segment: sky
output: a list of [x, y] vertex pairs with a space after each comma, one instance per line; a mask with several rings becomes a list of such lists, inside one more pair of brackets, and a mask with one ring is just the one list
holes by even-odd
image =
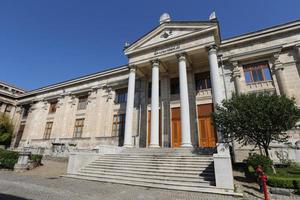
[[95, 0], [0, 0], [0, 81], [9, 83], [24, 89], [30, 90], [92, 73], [119, 66], [128, 63], [127, 59], [123, 52], [125, 41], [132, 42], [158, 25], [160, 15], [165, 12], [169, 13], [172, 20], [208, 20], [210, 13], [215, 11], [219, 20], [222, 39], [261, 29], [295, 20], [300, 20], [300, 0], [153, 0], [149, 1], [143, 0], [111, 0], [107, 1]]

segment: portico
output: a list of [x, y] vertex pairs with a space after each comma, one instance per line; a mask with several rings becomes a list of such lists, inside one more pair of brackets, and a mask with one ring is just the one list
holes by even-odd
[[[224, 97], [223, 90], [223, 85], [220, 76], [217, 55], [217, 47], [219, 43], [219, 37], [216, 24], [214, 21], [194, 23], [183, 23], [166, 21], [161, 23], [158, 27], [125, 49], [125, 53], [129, 59], [129, 64], [130, 68], [128, 86], [128, 98], [126, 106], [125, 140], [124, 147], [132, 147], [132, 120], [134, 104], [134, 99], [131, 95], [135, 95], [135, 79], [142, 77], [152, 84], [148, 89], [152, 91], [148, 93], [152, 96], [146, 104], [150, 114], [145, 113], [148, 117], [148, 138], [147, 147], [186, 147], [201, 146], [200, 139], [205, 140], [210, 139], [204, 136], [209, 129], [209, 135], [214, 137], [215, 133], [210, 123], [210, 119], [205, 121], [201, 118], [203, 106], [199, 109], [200, 104], [211, 105], [216, 105], [221, 102]], [[200, 71], [209, 73], [211, 78], [210, 88], [201, 88], [205, 98], [197, 98], [197, 92], [195, 84], [195, 74]], [[161, 84], [171, 84], [172, 80], [178, 78], [178, 95], [172, 93], [171, 88]], [[216, 141], [222, 137], [213, 138], [214, 147]], [[206, 116], [210, 117], [210, 115], [206, 113]]]

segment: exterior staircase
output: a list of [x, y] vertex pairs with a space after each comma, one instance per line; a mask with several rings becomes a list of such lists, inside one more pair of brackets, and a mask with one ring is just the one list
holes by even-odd
[[167, 149], [132, 148], [128, 148], [117, 154], [108, 154], [100, 155], [97, 159], [90, 163], [88, 163], [76, 173], [67, 175], [67, 177], [90, 180], [97, 181], [123, 184], [149, 187], [165, 189], [170, 189], [186, 191], [218, 193], [224, 194], [224, 192], [231, 193], [217, 188], [216, 188], [215, 184], [214, 165], [211, 151], [208, 152], [190, 149]]

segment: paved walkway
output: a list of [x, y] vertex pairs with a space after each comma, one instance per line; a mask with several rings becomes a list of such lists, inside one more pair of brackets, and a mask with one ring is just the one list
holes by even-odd
[[[18, 173], [10, 171], [0, 171], [0, 200], [71, 200], [130, 200], [128, 199], [137, 200], [193, 200], [212, 199], [217, 200], [238, 199], [233, 197], [220, 195], [166, 190], [157, 189], [116, 184], [105, 183], [63, 178], [59, 177], [66, 172], [66, 162], [45, 160], [43, 166], [33, 170], [22, 173]], [[243, 199], [263, 199], [261, 194], [257, 192], [257, 188], [255, 184], [246, 183], [240, 176], [240, 179], [237, 183], [239, 190], [243, 190], [245, 195]], [[291, 199], [284, 196], [272, 196], [272, 199]], [[300, 199], [300, 198], [293, 197], [292, 199]], [[239, 173], [235, 176], [239, 177]]]

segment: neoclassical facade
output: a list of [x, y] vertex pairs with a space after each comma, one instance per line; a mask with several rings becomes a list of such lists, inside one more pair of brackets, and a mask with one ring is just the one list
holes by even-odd
[[[211, 123], [211, 114], [214, 110], [214, 106], [220, 103], [224, 99], [230, 98], [232, 92], [241, 93], [268, 91], [295, 97], [297, 104], [300, 104], [300, 65], [300, 21], [296, 21], [287, 23], [223, 40], [220, 35], [219, 23], [216, 18], [212, 18], [208, 21], [171, 21], [169, 15], [165, 14], [160, 17], [160, 24], [133, 43], [125, 45], [124, 52], [129, 61], [126, 65], [19, 94], [15, 98], [16, 112], [14, 118], [16, 129], [13, 146], [17, 148], [26, 145], [43, 147], [50, 149], [53, 142], [58, 141], [75, 146], [79, 149], [92, 149], [99, 145], [109, 145], [131, 147], [153, 147], [170, 148], [189, 147], [212, 148], [216, 147], [216, 143], [222, 141], [222, 136], [215, 131]], [[235, 155], [236, 161], [242, 161], [252, 147], [244, 147], [234, 144]], [[296, 128], [290, 131], [291, 139], [293, 144], [300, 139], [300, 131]]]
[[11, 85], [1, 82], [0, 83], [0, 113], [4, 113], [10, 117], [12, 120], [15, 116], [17, 104], [17, 97], [21, 94], [25, 93], [25, 90], [21, 89]]

